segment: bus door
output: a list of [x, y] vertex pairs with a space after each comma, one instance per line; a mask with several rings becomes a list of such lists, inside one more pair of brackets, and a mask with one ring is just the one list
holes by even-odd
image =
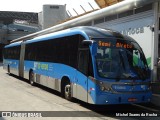
[[83, 101], [88, 102], [88, 93], [87, 95], [88, 87], [88, 79], [87, 75], [88, 71], [88, 64], [89, 54], [89, 50], [90, 49], [86, 48], [81, 49], [83, 48], [79, 49], [78, 54], [78, 70], [76, 82], [77, 85], [76, 88], [77, 93], [76, 91], [77, 98]]
[[19, 67], [19, 75], [20, 77], [24, 77], [24, 62], [25, 48], [25, 43], [23, 41], [21, 44], [20, 54]]

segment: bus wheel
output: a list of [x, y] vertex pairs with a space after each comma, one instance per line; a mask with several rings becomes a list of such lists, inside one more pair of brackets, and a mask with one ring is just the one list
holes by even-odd
[[9, 75], [10, 75], [10, 69], [9, 64], [7, 69], [9, 70], [7, 70]]
[[64, 91], [65, 90], [64, 92], [65, 98], [66, 99], [70, 101], [72, 100], [71, 93], [71, 85], [70, 84], [66, 84], [65, 87]]
[[33, 71], [30, 71], [29, 76], [29, 80], [31, 85], [34, 86], [35, 85], [34, 80], [34, 75]]

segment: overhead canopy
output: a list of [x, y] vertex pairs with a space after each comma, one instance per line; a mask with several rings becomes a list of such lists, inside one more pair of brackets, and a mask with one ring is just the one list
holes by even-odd
[[100, 6], [98, 7], [103, 8], [117, 3], [122, 1], [124, 0], [95, 0], [95, 2]]

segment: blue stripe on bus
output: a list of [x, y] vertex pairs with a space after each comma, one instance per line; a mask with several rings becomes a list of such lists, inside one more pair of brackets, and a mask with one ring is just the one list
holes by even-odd
[[[82, 77], [85, 76], [80, 72], [78, 71], [74, 68], [67, 65], [62, 64], [58, 63], [41, 62], [31, 61], [25, 61], [24, 64], [25, 71], [30, 71], [28, 70], [32, 69], [34, 73], [50, 77], [60, 80], [61, 80], [63, 76], [67, 76], [70, 79], [71, 83], [76, 83], [76, 79], [75, 79], [78, 74], [80, 80], [84, 80], [86, 78]], [[94, 88], [96, 87], [96, 84], [89, 79], [88, 80], [88, 85], [89, 85], [87, 89], [87, 87], [83, 87], [86, 85], [84, 84], [77, 84], [84, 88], [86, 92], [88, 92], [88, 88]], [[95, 100], [95, 94], [96, 96], [95, 92], [92, 92], [91, 96], [93, 100], [94, 102]]]
[[19, 65], [19, 60], [8, 59], [4, 59], [3, 62], [4, 60], [3, 65], [7, 67], [9, 64], [10, 68], [14, 68], [18, 69]]

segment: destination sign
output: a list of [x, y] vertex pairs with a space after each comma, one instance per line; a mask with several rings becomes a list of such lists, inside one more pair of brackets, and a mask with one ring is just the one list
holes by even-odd
[[99, 43], [99, 47], [100, 46], [110, 47], [111, 46], [111, 42], [109, 42], [99, 41], [98, 45]]
[[133, 48], [133, 45], [125, 42], [117, 41], [116, 44], [114, 42], [104, 41], [99, 41], [98, 44], [98, 46], [103, 47], [111, 47], [124, 48], [130, 49]]

